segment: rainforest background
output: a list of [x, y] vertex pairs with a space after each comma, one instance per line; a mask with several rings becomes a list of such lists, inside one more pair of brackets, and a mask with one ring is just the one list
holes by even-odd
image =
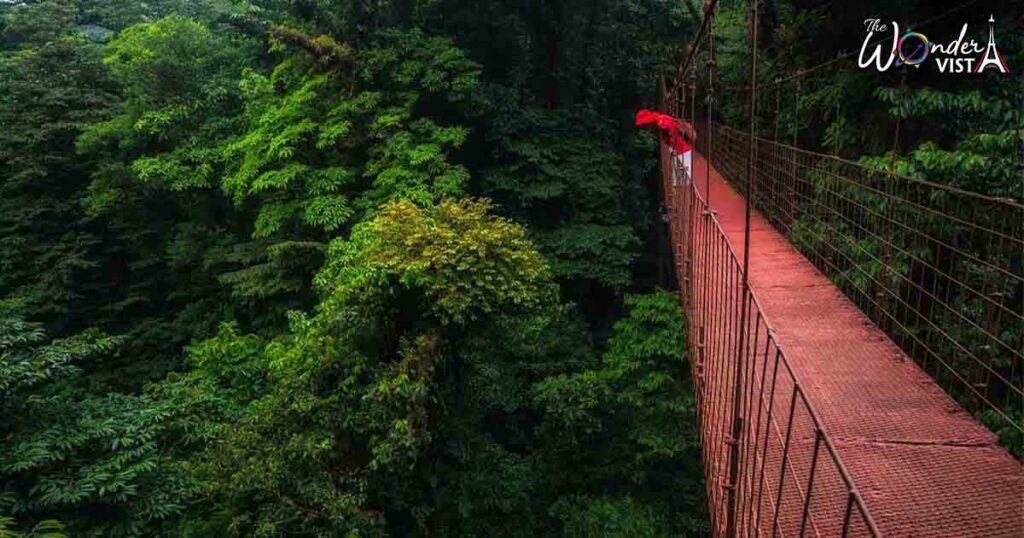
[[[672, 74], [701, 14], [698, 2], [678, 0], [0, 0], [0, 483], [0, 537], [61, 536], [703, 536], [707, 523], [683, 326], [659, 204], [656, 136], [632, 127], [635, 110], [657, 106], [659, 77]], [[945, 81], [918, 82], [914, 109], [891, 107], [897, 79], [871, 92], [872, 74], [833, 71], [846, 93], [822, 93], [804, 103], [804, 144], [868, 159], [889, 149], [880, 141], [898, 114], [917, 115], [899, 147], [901, 158], [966, 189], [1014, 190], [1013, 129], [1021, 117], [1021, 10], [1006, 3], [1005, 49], [1014, 72], [996, 92]], [[863, 17], [890, 9], [889, 2], [768, 0], [764, 25], [768, 72], [807, 67], [859, 42]], [[719, 67], [725, 82], [742, 80], [746, 59], [745, 2], [724, 1], [719, 15]], [[978, 181], [977, 158], [1007, 158], [1004, 175]], [[902, 2], [893, 17], [940, 8], [942, 2]], [[986, 149], [963, 143], [978, 132], [998, 135]], [[741, 118], [743, 105], [722, 104], [721, 119]]]

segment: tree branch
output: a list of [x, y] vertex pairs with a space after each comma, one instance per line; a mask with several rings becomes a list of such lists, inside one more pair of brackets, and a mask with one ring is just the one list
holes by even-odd
[[324, 70], [343, 68], [352, 65], [353, 50], [347, 44], [339, 43], [329, 36], [323, 35], [312, 37], [298, 30], [285, 26], [276, 26], [271, 31], [272, 36], [283, 43], [299, 48], [312, 56], [318, 65]]

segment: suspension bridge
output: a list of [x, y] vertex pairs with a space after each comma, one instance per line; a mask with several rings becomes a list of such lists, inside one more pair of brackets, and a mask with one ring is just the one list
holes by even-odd
[[[705, 3], [704, 19], [672, 85], [665, 88], [664, 110], [697, 124], [697, 145], [690, 178], [684, 175], [666, 145], [661, 150], [662, 185], [681, 300], [686, 316], [709, 510], [714, 536], [815, 536], [1016, 537], [1024, 535], [1024, 475], [1020, 461], [1006, 448], [1022, 441], [1024, 413], [1024, 204], [1015, 200], [984, 196], [756, 136], [757, 52], [753, 44], [747, 110], [750, 129], [745, 132], [717, 123], [709, 97], [703, 120], [697, 120], [694, 58], [703, 37], [714, 43], [714, 1]], [[714, 46], [709, 46], [707, 93], [715, 89]], [[751, 9], [752, 43], [756, 44], [757, 2]]]

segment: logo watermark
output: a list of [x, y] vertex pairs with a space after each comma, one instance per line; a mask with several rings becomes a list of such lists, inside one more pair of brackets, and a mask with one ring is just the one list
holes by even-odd
[[[867, 33], [862, 46], [858, 60], [859, 67], [866, 68], [873, 64], [878, 71], [883, 72], [894, 66], [906, 65], [919, 69], [930, 57], [940, 73], [955, 74], [977, 74], [993, 68], [1002, 73], [1009, 73], [1009, 68], [1004, 58], [997, 50], [994, 27], [996, 19], [990, 14], [988, 43], [984, 47], [974, 39], [967, 39], [968, 23], [963, 25], [958, 36], [947, 42], [938, 42], [930, 40], [925, 34], [909, 29], [902, 33], [898, 23], [894, 21], [889, 25], [882, 23], [881, 19], [871, 18], [864, 21]], [[883, 33], [892, 31], [891, 43], [888, 39], [873, 42], [872, 39], [876, 32]]]

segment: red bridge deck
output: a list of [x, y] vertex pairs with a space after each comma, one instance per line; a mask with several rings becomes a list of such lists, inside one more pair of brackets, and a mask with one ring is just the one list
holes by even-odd
[[[756, 212], [752, 217], [750, 283], [766, 318], [814, 407], [883, 536], [1024, 537], [1024, 476], [1021, 465], [996, 443], [996, 437], [965, 412], [881, 331], [875, 327], [842, 293]], [[744, 235], [744, 201], [712, 168], [710, 193], [704, 192], [706, 162], [698, 155], [694, 160], [696, 182], [703, 197], [708, 198], [734, 251], [742, 258]]]

